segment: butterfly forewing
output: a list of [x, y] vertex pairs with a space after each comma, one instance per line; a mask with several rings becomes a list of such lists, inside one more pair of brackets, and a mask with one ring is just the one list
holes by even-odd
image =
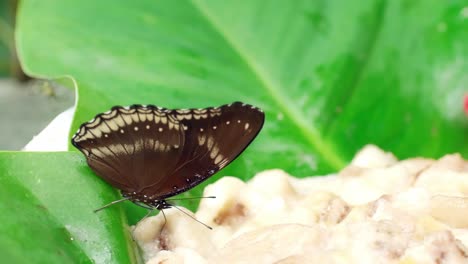
[[143, 189], [159, 183], [165, 179], [165, 175], [170, 174], [175, 167], [181, 154], [184, 143], [184, 132], [178, 121], [168, 114], [168, 111], [151, 106], [134, 105], [128, 108], [114, 107], [110, 112], [98, 115], [94, 120], [83, 125], [73, 138], [72, 143], [85, 154], [89, 165], [97, 174], [114, 186], [125, 192], [139, 192]]
[[185, 143], [181, 158], [172, 174], [168, 176], [167, 180], [162, 184], [156, 185], [147, 192], [156, 193], [161, 197], [171, 196], [189, 189], [197, 185], [220, 170], [225, 167], [237, 157], [253, 140], [262, 128], [264, 120], [264, 113], [256, 107], [238, 102], [232, 104], [226, 105], [216, 108], [177, 110], [171, 112], [184, 127], [185, 135]]

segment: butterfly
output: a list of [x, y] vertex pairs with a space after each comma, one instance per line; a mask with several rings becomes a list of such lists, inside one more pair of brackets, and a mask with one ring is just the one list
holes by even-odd
[[72, 138], [72, 144], [83, 153], [89, 166], [95, 173], [112, 186], [120, 190], [123, 198], [99, 209], [104, 208], [120, 201], [129, 200], [142, 207], [160, 210], [173, 207], [166, 199], [191, 189], [207, 179], [228, 165], [242, 153], [255, 138], [263, 127], [265, 116], [263, 111], [257, 107], [239, 102], [219, 106], [200, 109], [168, 109], [150, 105], [134, 105], [127, 107], [115, 106], [109, 111], [97, 115], [94, 119], [81, 125], [79, 129]]

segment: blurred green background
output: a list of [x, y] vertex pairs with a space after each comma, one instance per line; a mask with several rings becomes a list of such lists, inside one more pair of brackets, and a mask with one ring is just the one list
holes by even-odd
[[[418, 156], [437, 158], [447, 153], [459, 152], [468, 157], [468, 122], [463, 110], [463, 99], [468, 90], [468, 3], [464, 0], [439, 1], [385, 0], [346, 1], [328, 0], [280, 1], [143, 0], [131, 2], [93, 1], [25, 0], [20, 3], [16, 19], [15, 42], [12, 42], [14, 2], [3, 1], [2, 6], [3, 35], [0, 54], [5, 62], [1, 73], [19, 86], [6, 85], [0, 103], [3, 136], [10, 129], [0, 142], [3, 149], [18, 149], [17, 145], [6, 145], [23, 136], [13, 127], [50, 119], [72, 103], [75, 88], [78, 98], [71, 134], [83, 123], [114, 105], [145, 104], [182, 108], [214, 106], [238, 100], [258, 106], [265, 110], [266, 122], [263, 131], [242, 156], [207, 182], [231, 175], [247, 180], [263, 169], [280, 168], [297, 177], [337, 172], [350, 161], [355, 153], [366, 144], [372, 143], [403, 158]], [[0, 152], [0, 176], [3, 186], [1, 199], [15, 198], [14, 207], [6, 207], [0, 219], [19, 232], [35, 232], [34, 227], [41, 226], [50, 234], [50, 245], [62, 245], [64, 250], [46, 254], [51, 248], [43, 246], [43, 237], [32, 235], [28, 241], [12, 232], [0, 237], [0, 249], [14, 261], [29, 259], [20, 254], [19, 248], [27, 246], [46, 263], [64, 262], [137, 263], [139, 258], [127, 231], [127, 224], [134, 224], [144, 213], [131, 205], [117, 206], [95, 215], [91, 210], [120, 197], [117, 193], [89, 170], [82, 155], [70, 146], [69, 151], [52, 153]], [[26, 76], [59, 82], [63, 87], [41, 82], [34, 88], [26, 88], [24, 75], [17, 71], [15, 48]], [[42, 217], [17, 222], [18, 206]], [[200, 195], [204, 183], [184, 196]], [[39, 117], [41, 106], [49, 116]]]

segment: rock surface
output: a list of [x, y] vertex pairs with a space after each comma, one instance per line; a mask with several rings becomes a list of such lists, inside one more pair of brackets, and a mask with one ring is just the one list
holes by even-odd
[[419, 158], [398, 161], [392, 154], [386, 153], [374, 146], [367, 146], [356, 155], [351, 164], [337, 174], [319, 177], [295, 178], [280, 170], [263, 171], [246, 183], [236, 178], [226, 176], [205, 189], [205, 196], [215, 195], [217, 199], [203, 199], [194, 217], [211, 226], [213, 230], [208, 229], [174, 208], [165, 210], [167, 222], [163, 230], [164, 219], [162, 214], [142, 220], [133, 230], [134, 237], [143, 249], [147, 263], [354, 263], [468, 263], [468, 163], [457, 154], [447, 155], [438, 160]]

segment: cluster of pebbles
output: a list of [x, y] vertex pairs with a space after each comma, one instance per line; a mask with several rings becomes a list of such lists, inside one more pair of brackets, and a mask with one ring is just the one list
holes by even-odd
[[354, 158], [351, 164], [336, 174], [298, 179], [280, 170], [270, 170], [259, 173], [247, 183], [233, 177], [225, 177], [205, 188], [204, 195], [209, 196], [214, 195], [217, 199], [203, 199], [196, 213], [187, 212], [214, 229], [210, 230], [174, 208], [165, 210], [167, 222], [161, 232], [165, 222], [162, 214], [142, 220], [133, 230], [133, 235], [143, 252], [146, 262], [150, 264], [191, 263], [397, 263], [405, 264], [416, 263], [468, 263], [468, 163], [458, 154], [447, 155], [437, 160], [422, 158], [415, 158], [399, 161], [391, 154], [371, 145], [362, 149]]

